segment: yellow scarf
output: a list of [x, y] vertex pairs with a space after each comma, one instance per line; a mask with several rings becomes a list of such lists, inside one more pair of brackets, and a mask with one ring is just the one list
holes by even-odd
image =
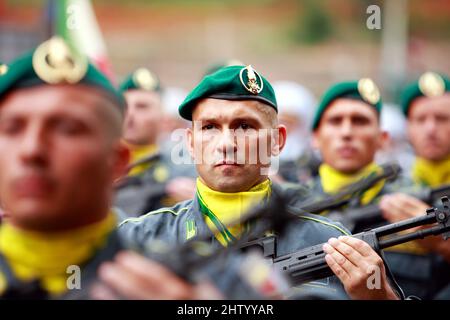
[[[338, 171], [326, 164], [322, 164], [319, 168], [319, 173], [321, 181], [322, 187], [325, 193], [331, 194], [339, 192], [344, 187], [370, 175], [371, 174], [382, 169], [373, 162], [362, 169], [358, 172], [354, 174], [345, 174]], [[376, 184], [371, 188], [364, 193], [361, 199], [361, 203], [365, 205], [371, 202], [379, 193], [383, 187], [385, 182], [384, 179]]]
[[[58, 295], [64, 293], [67, 289], [67, 278], [71, 275], [67, 273], [68, 266], [73, 265], [79, 266], [91, 258], [98, 249], [106, 245], [107, 237], [116, 226], [116, 217], [111, 213], [103, 220], [97, 223], [76, 230], [52, 234], [46, 234], [21, 230], [9, 224], [3, 224], [0, 228], [0, 251], [7, 261], [14, 274], [19, 280], [26, 281], [30, 281], [34, 279], [39, 279], [43, 288], [51, 294]], [[6, 280], [0, 272], [0, 293], [6, 289]]]
[[[206, 186], [200, 179], [197, 179], [197, 194], [202, 204], [216, 217], [219, 222], [225, 226], [233, 221], [237, 221], [252, 207], [264, 200], [270, 194], [271, 186], [271, 181], [268, 179], [247, 191], [235, 193], [227, 193], [215, 191]], [[223, 246], [227, 246], [229, 242], [226, 237], [217, 227], [213, 220], [209, 215], [205, 215], [205, 219], [206, 223], [217, 239]], [[226, 229], [235, 237], [239, 237], [245, 229], [243, 225], [238, 225]]]
[[[362, 178], [366, 177], [370, 174], [380, 169], [378, 165], [373, 163], [360, 170], [358, 173], [351, 175], [342, 174], [326, 164], [321, 165], [319, 169], [323, 190], [327, 193], [335, 193], [339, 191], [347, 185], [355, 182]], [[390, 251], [403, 252], [415, 254], [423, 254], [427, 252], [420, 244], [415, 241], [412, 241], [386, 249]], [[361, 199], [361, 203], [365, 205], [371, 202], [380, 192], [384, 185], [385, 181], [383, 179], [364, 193]]]
[[415, 162], [412, 169], [412, 175], [415, 182], [421, 184], [426, 185], [431, 187], [435, 187], [446, 184], [450, 183], [450, 155], [447, 159], [437, 162], [433, 162], [420, 157], [416, 158]]
[[[151, 145], [134, 145], [127, 143], [126, 144], [130, 151], [130, 165], [145, 158], [150, 156], [158, 151], [158, 146], [153, 144]], [[136, 176], [141, 174], [147, 170], [151, 167], [151, 163], [143, 163], [132, 168], [128, 173], [129, 176]]]
[[[437, 162], [430, 161], [423, 158], [417, 157], [412, 169], [412, 176], [414, 181], [419, 184], [435, 187], [445, 184], [450, 183], [450, 157], [444, 160]], [[429, 250], [416, 241], [412, 241], [386, 249], [389, 251], [405, 252], [410, 254], [421, 255], [427, 254]]]

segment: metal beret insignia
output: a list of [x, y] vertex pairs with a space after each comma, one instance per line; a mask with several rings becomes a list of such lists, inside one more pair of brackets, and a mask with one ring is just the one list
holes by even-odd
[[380, 100], [380, 92], [377, 86], [374, 82], [374, 81], [369, 78], [363, 78], [358, 81], [358, 91], [362, 98], [367, 102], [373, 105], [377, 104]]
[[79, 82], [86, 74], [88, 66], [88, 62], [86, 57], [74, 53], [62, 38], [58, 37], [54, 37], [49, 40], [41, 44], [34, 52], [32, 61], [34, 70], [40, 79], [50, 84], [65, 83], [73, 84]]

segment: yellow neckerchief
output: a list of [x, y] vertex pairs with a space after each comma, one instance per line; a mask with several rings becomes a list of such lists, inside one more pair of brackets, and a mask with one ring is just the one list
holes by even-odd
[[450, 156], [446, 159], [441, 161], [435, 162], [430, 161], [423, 158], [417, 157], [413, 166], [412, 171], [412, 176], [415, 182], [420, 184], [425, 185], [432, 187], [436, 187], [442, 185], [450, 183]]
[[[136, 145], [125, 143], [128, 148], [129, 148], [130, 152], [130, 160], [129, 164], [131, 165], [141, 160], [154, 154], [158, 151], [158, 146], [154, 144], [148, 145]], [[128, 172], [128, 176], [136, 176], [141, 174], [151, 167], [151, 163], [144, 163], [134, 167]]]
[[[49, 234], [26, 231], [13, 226], [7, 223], [0, 225], [0, 252], [4, 256], [15, 276], [22, 281], [30, 281], [34, 279], [39, 279], [42, 287], [51, 294], [58, 295], [64, 293], [67, 289], [67, 279], [71, 274], [66, 272], [69, 265], [79, 266], [90, 259], [96, 251], [106, 245], [107, 237], [116, 227], [116, 219], [114, 214], [110, 213], [106, 218], [101, 221], [91, 225], [71, 231]], [[0, 293], [6, 289], [6, 280], [0, 271]]]
[[[419, 184], [432, 187], [436, 187], [450, 182], [450, 156], [446, 159], [441, 161], [435, 162], [430, 161], [423, 158], [417, 157], [412, 168], [412, 176], [414, 181]], [[412, 241], [385, 249], [388, 251], [401, 252], [419, 255], [423, 255], [429, 253], [429, 250], [416, 241]]]
[[[382, 169], [375, 163], [371, 163], [356, 173], [354, 174], [345, 174], [338, 171], [326, 164], [322, 164], [319, 168], [319, 173], [323, 190], [326, 193], [331, 194], [339, 192], [344, 187], [370, 175], [371, 174]], [[365, 205], [371, 202], [379, 193], [384, 186], [386, 180], [381, 180], [363, 194], [361, 198], [361, 204]]]
[[[327, 193], [335, 193], [347, 185], [353, 183], [362, 178], [366, 177], [373, 172], [380, 169], [378, 165], [372, 163], [367, 166], [354, 175], [350, 175], [342, 174], [326, 164], [320, 165], [319, 172], [323, 189]], [[413, 241], [402, 244], [386, 249], [389, 251], [402, 252], [416, 254], [423, 254], [427, 252], [417, 241]], [[385, 181], [383, 179], [364, 193], [361, 199], [361, 203], [365, 205], [371, 202], [380, 192], [384, 185]]]
[[[234, 221], [238, 221], [242, 215], [246, 213], [249, 209], [262, 201], [270, 195], [271, 187], [271, 181], [268, 179], [247, 191], [234, 193], [227, 193], [215, 191], [206, 186], [198, 177], [197, 182], [197, 195], [202, 212], [204, 214], [206, 223], [217, 239], [223, 246], [227, 246], [231, 242], [233, 237], [239, 237], [245, 230], [244, 226], [240, 225], [228, 228], [226, 225]], [[226, 230], [220, 230], [223, 226]]]

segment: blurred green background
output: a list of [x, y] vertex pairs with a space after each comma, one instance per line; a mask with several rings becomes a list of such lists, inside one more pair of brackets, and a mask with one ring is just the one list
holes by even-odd
[[[374, 1], [358, 0], [220, 0], [95, 0], [92, 1], [113, 70], [118, 81], [127, 73], [140, 66], [145, 66], [155, 71], [166, 86], [180, 86], [189, 90], [199, 80], [210, 64], [226, 59], [235, 58], [252, 65], [271, 80], [294, 80], [310, 88], [318, 96], [333, 82], [365, 76], [373, 77], [379, 84], [388, 100], [395, 100], [399, 87], [423, 71], [430, 69], [450, 74], [450, 1], [442, 0], [423, 1], [419, 0]], [[30, 48], [50, 35], [46, 13], [47, 0], [0, 0], [0, 61], [8, 61], [21, 52]], [[378, 5], [381, 9], [381, 30], [369, 30], [366, 26], [367, 15], [366, 10], [369, 5]]]

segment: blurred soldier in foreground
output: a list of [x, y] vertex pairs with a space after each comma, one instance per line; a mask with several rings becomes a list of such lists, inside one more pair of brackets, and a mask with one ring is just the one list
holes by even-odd
[[[83, 57], [72, 52], [61, 38], [54, 38], [41, 44], [36, 50], [12, 62], [0, 76], [0, 178], [0, 196], [8, 217], [0, 227], [0, 298], [62, 298], [66, 297], [83, 298], [91, 297], [106, 298], [112, 297], [176, 299], [201, 298], [203, 293], [193, 286], [184, 282], [160, 265], [129, 251], [121, 251], [123, 246], [116, 232], [116, 216], [111, 207], [113, 192], [113, 181], [122, 175], [128, 161], [128, 151], [120, 141], [125, 102], [121, 94], [115, 90], [108, 80]], [[113, 296], [107, 285], [114, 278], [117, 268], [127, 286], [115, 287]], [[143, 269], [148, 275], [146, 281], [136, 286], [132, 281]], [[133, 290], [146, 293], [137, 296]], [[98, 281], [97, 272], [102, 280], [102, 285]], [[114, 263], [102, 263], [116, 259]]]

